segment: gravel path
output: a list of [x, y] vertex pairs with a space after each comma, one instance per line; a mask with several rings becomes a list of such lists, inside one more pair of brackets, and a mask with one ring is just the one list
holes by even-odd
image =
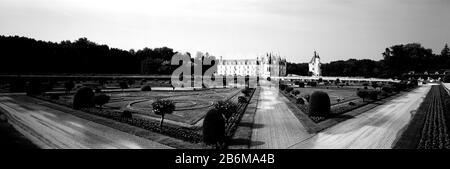
[[409, 123], [412, 114], [420, 105], [431, 87], [430, 85], [424, 85], [404, 95], [394, 99], [388, 102], [358, 116], [352, 119], [347, 120], [321, 132], [310, 138], [299, 142], [290, 148], [300, 149], [307, 148], [334, 149], [356, 148], [357, 149], [387, 149], [391, 148], [404, 127]]
[[0, 97], [0, 107], [7, 113], [9, 120], [15, 128], [36, 144], [42, 148], [84, 149], [88, 148], [101, 149], [112, 149], [116, 148], [125, 149], [130, 148], [135, 149], [146, 148], [150, 149], [171, 148], [171, 147], [133, 135], [99, 124], [56, 110], [40, 105], [21, 101], [8, 96]]
[[261, 89], [253, 127], [251, 143], [250, 148], [257, 149], [284, 149], [311, 136], [306, 131], [306, 130], [285, 103], [290, 101], [282, 95], [277, 92], [279, 91], [275, 87], [263, 86]]

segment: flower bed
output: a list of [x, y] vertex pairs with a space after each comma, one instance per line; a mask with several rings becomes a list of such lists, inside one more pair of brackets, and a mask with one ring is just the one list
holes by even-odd
[[249, 89], [252, 91], [250, 91], [248, 96], [243, 96], [246, 98], [247, 102], [244, 103], [234, 100], [234, 102], [239, 105], [238, 106], [237, 112], [232, 115], [227, 121], [225, 125], [225, 129], [226, 129], [225, 133], [227, 137], [232, 137], [237, 128], [240, 121], [253, 95], [255, 91], [255, 89]]

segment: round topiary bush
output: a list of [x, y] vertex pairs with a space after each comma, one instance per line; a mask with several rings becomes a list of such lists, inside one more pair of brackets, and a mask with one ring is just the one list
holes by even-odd
[[296, 103], [299, 104], [304, 105], [305, 103], [304, 99], [301, 97], [300, 97], [296, 99]]
[[367, 90], [358, 90], [356, 94], [357, 94], [357, 96], [363, 99], [364, 102], [367, 97], [368, 97], [368, 93]]
[[141, 90], [142, 91], [151, 91], [151, 87], [152, 86], [146, 85], [142, 87]]
[[126, 110], [122, 112], [121, 111], [120, 116], [122, 118], [132, 118], [132, 112], [127, 110]]
[[119, 81], [119, 86], [122, 90], [123, 92], [124, 89], [128, 89], [129, 88], [129, 84], [125, 81], [121, 81], [120, 83]]
[[210, 145], [216, 145], [214, 146], [221, 145], [225, 140], [225, 122], [223, 117], [221, 113], [216, 109], [212, 109], [207, 112], [207, 113], [204, 119], [203, 124], [203, 140], [205, 144]]
[[279, 87], [280, 90], [285, 90], [287, 86], [284, 84], [280, 84]]
[[330, 98], [327, 93], [320, 91], [315, 91], [315, 92], [311, 94], [309, 109], [310, 115], [315, 116], [328, 116], [330, 113]]
[[242, 103], [247, 103], [248, 102], [246, 98], [243, 96], [239, 96], [238, 98], [238, 102], [244, 104]]
[[286, 92], [289, 93], [294, 90], [293, 89], [293, 88], [288, 86], [287, 88], [286, 86]]
[[93, 103], [92, 99], [94, 96], [95, 95], [93, 90], [91, 88], [87, 87], [81, 87], [76, 93], [73, 100], [73, 108], [76, 109], [82, 108], [85, 107], [94, 107], [94, 103]]

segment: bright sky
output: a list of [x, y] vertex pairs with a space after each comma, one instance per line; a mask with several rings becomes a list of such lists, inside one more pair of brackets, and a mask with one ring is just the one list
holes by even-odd
[[276, 52], [287, 58], [289, 62], [308, 62], [316, 49], [324, 62], [353, 58], [361, 59], [366, 58], [378, 60], [382, 58], [381, 54], [386, 47], [401, 43], [418, 42], [427, 47], [432, 48], [435, 53], [439, 53], [445, 44], [450, 42], [450, 0], [124, 0], [120, 1], [114, 0], [0, 0], [0, 35], [19, 35], [49, 41], [75, 40], [81, 37], [86, 37], [95, 42], [126, 50], [167, 46], [178, 51], [188, 51], [192, 53], [196, 51], [208, 52], [212, 55], [227, 58], [254, 58], [266, 52]]

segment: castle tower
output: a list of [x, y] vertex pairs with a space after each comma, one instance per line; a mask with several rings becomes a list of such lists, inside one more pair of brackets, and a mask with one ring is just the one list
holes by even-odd
[[313, 73], [312, 74], [312, 76], [321, 76], [321, 72], [320, 65], [321, 67], [320, 58], [316, 51], [314, 51], [314, 55], [308, 65], [309, 67], [309, 72]]

